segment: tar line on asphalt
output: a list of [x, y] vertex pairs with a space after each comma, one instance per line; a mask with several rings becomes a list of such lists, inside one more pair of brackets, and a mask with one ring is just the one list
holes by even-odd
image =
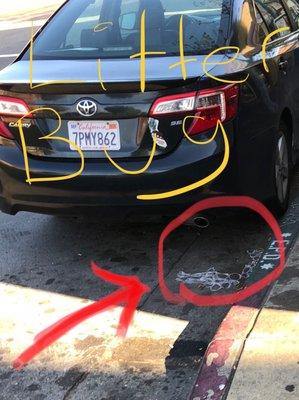
[[[225, 400], [227, 396], [245, 344], [247, 336], [253, 327], [263, 305], [274, 284], [262, 291], [232, 307], [226, 317], [221, 324], [215, 336], [209, 345], [202, 361], [197, 379], [188, 400], [206, 399], [221, 400]], [[288, 256], [296, 240], [299, 233], [299, 195], [292, 203], [289, 210], [285, 216], [280, 222], [282, 233], [284, 240], [286, 256]], [[249, 279], [248, 284], [250, 285], [253, 280], [262, 279], [277, 263], [279, 256], [277, 242], [272, 238], [270, 244], [258, 263], [255, 268], [256, 274]]]

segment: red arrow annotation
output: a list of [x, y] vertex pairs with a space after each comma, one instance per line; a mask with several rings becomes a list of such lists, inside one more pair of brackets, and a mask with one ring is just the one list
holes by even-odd
[[150, 292], [150, 288], [142, 283], [136, 276], [123, 276], [109, 272], [99, 267], [93, 261], [90, 267], [96, 276], [121, 288], [102, 299], [66, 316], [41, 332], [35, 338], [34, 343], [18, 356], [13, 363], [13, 368], [20, 369], [37, 355], [79, 324], [97, 314], [121, 304], [125, 304], [121, 314], [117, 331], [117, 336], [125, 337], [132, 321], [137, 307], [141, 299], [145, 293]]

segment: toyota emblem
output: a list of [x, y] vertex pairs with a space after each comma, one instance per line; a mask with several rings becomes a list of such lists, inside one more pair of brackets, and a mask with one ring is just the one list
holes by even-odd
[[79, 114], [85, 117], [91, 117], [96, 114], [97, 110], [97, 105], [94, 101], [85, 99], [87, 100], [81, 100], [77, 105], [77, 110]]

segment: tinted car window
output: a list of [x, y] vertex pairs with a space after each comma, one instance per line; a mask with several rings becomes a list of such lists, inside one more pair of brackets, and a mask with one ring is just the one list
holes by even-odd
[[285, 0], [285, 2], [287, 6], [290, 11], [290, 13], [292, 17], [296, 24], [296, 27], [299, 28], [299, 1], [297, 0]]
[[[140, 51], [140, 23], [142, 12], [146, 10], [146, 43], [147, 51], [165, 51], [169, 55], [179, 55], [179, 24], [180, 16], [184, 15], [184, 41], [186, 54], [204, 54], [224, 45], [226, 39], [230, 14], [230, 1], [226, 0], [91, 0], [69, 0], [36, 38], [34, 45], [34, 59], [42, 58], [46, 59], [57, 58], [61, 59], [84, 58], [97, 58], [128, 57]], [[103, 23], [110, 24], [101, 29]], [[28, 53], [24, 56], [28, 58]]]
[[[272, 32], [280, 28], [286, 27], [290, 28], [290, 22], [287, 15], [282, 3], [280, 1], [260, 0], [255, 1], [259, 6], [259, 8], [269, 28]], [[286, 31], [280, 33], [281, 36], [286, 35], [290, 32]]]

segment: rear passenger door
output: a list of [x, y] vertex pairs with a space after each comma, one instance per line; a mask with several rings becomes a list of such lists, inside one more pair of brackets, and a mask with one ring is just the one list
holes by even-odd
[[285, 7], [292, 22], [295, 36], [298, 36], [295, 38], [294, 55], [294, 68], [291, 79], [292, 81], [292, 92], [294, 112], [295, 124], [294, 131], [295, 129], [295, 145], [297, 150], [299, 150], [299, 0], [284, 0]]
[[[273, 36], [267, 50], [273, 49], [275, 62], [268, 65], [276, 69], [279, 81], [280, 81], [278, 94], [280, 102], [280, 113], [286, 105], [292, 112], [296, 127], [299, 128], [299, 109], [298, 105], [299, 87], [299, 82], [298, 78], [299, 74], [298, 35], [298, 24], [296, 28], [293, 14], [297, 14], [296, 3], [299, 4], [294, 0], [289, 0], [289, 3], [293, 2], [292, 11], [286, 6], [287, 0], [256, 0], [255, 3], [263, 18], [270, 32], [274, 31], [281, 28], [288, 28], [288, 29]], [[298, 147], [298, 138], [296, 144]]]

